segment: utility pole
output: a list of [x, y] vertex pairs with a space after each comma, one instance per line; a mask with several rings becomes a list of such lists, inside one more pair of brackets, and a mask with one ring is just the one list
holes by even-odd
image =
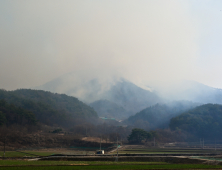
[[215, 151], [216, 149], [216, 138], [215, 140]]
[[201, 137], [200, 139], [200, 149], [202, 145], [201, 142]]
[[101, 138], [103, 137], [100, 137], [100, 152], [102, 152], [101, 149]]
[[204, 137], [203, 139], [203, 150], [204, 148]]
[[154, 148], [155, 146], [155, 136], [154, 138]]
[[4, 137], [4, 158], [5, 156], [5, 149], [6, 137]]
[[118, 136], [117, 138], [117, 163], [118, 161]]

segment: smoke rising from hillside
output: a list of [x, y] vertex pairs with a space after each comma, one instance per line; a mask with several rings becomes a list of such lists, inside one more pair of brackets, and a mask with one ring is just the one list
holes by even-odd
[[143, 83], [160, 82], [160, 84], [180, 79], [192, 79], [195, 74], [195, 62], [198, 55], [198, 48], [196, 44], [197, 33], [191, 17], [188, 13], [189, 4], [185, 1], [163, 0], [147, 1], [143, 0], [135, 1], [131, 0], [111, 1], [94, 0], [96, 1], [83, 0], [75, 1], [71, 0], [61, 1], [57, 0], [19, 1], [12, 1], [8, 1], [0, 2], [0, 21], [2, 25], [0, 28], [0, 49], [1, 53], [0, 74], [0, 88], [11, 89], [32, 87], [40, 85], [64, 74], [69, 72], [73, 72], [83, 78], [89, 79], [94, 77], [105, 78], [112, 76], [122, 76], [138, 84]]

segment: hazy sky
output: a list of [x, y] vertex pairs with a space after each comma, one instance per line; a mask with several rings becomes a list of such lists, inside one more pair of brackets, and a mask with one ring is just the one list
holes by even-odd
[[194, 80], [218, 88], [222, 88], [222, 0], [46, 0], [0, 0], [0, 87], [9, 90], [19, 88], [27, 88], [37, 86], [70, 72], [75, 72], [77, 75], [81, 73], [93, 77], [108, 77], [114, 75], [122, 76], [134, 82], [139, 82], [148, 83], [151, 81], [161, 82], [174, 81], [182, 79]]

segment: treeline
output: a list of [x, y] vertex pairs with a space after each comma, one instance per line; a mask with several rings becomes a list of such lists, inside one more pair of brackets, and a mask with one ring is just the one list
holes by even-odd
[[37, 121], [34, 114], [31, 112], [27, 110], [23, 109], [20, 107], [16, 107], [16, 106], [12, 104], [8, 104], [5, 100], [0, 100], [0, 126], [4, 125], [9, 126], [14, 124], [19, 125], [24, 125], [22, 126], [29, 125], [35, 125]]
[[169, 125], [171, 117], [172, 118], [184, 112], [197, 106], [198, 104], [187, 101], [175, 101], [170, 103], [164, 104], [156, 104], [145, 109], [137, 113], [133, 116], [131, 116], [125, 121], [123, 121], [129, 125], [133, 125], [134, 127], [141, 128], [147, 130], [153, 130], [157, 128], [167, 128]]
[[144, 141], [145, 139], [145, 143], [146, 142], [156, 136], [156, 132], [154, 131], [152, 131], [148, 132], [142, 129], [137, 128], [133, 128], [131, 133], [128, 137], [127, 140], [128, 138], [129, 143], [141, 143], [143, 139]]
[[77, 99], [78, 98], [68, 96], [63, 94], [56, 94], [40, 90], [20, 89], [21, 90], [10, 91], [0, 90], [0, 99], [3, 99], [9, 103], [21, 108], [27, 110], [31, 112], [35, 115], [35, 119], [39, 122], [47, 125], [56, 126], [62, 126], [67, 127], [86, 121], [87, 119], [96, 120], [98, 117], [97, 113], [93, 109]]
[[[130, 117], [122, 123], [116, 121], [104, 123], [104, 121], [98, 119], [98, 116], [94, 109], [75, 98], [66, 95], [47, 92], [40, 90], [21, 89], [13, 91], [0, 90], [0, 129], [4, 125], [7, 127], [12, 126], [16, 129], [17, 125], [30, 129], [31, 126], [40, 125], [35, 129], [40, 129], [46, 133], [52, 132], [56, 129], [64, 129], [64, 132], [70, 133], [80, 137], [90, 136], [97, 137], [102, 137], [111, 141], [115, 141], [117, 138], [127, 140], [131, 143], [139, 143], [144, 140], [148, 141], [155, 137], [158, 141], [184, 141], [197, 140], [198, 138], [211, 139], [222, 139], [222, 105], [214, 104], [207, 104], [199, 106], [195, 103], [184, 101], [180, 101], [163, 104], [159, 104], [149, 107]], [[138, 130], [138, 128], [142, 129], [145, 131]], [[135, 129], [133, 132], [130, 130]]]
[[174, 131], [181, 131], [181, 133], [187, 132], [199, 138], [212, 139], [222, 139], [222, 131], [221, 133], [222, 125], [222, 105], [214, 104], [206, 104], [201, 106], [200, 106], [186, 112], [176, 117], [171, 119], [170, 124], [170, 129]]
[[83, 137], [102, 137], [102, 139], [114, 142], [118, 139], [121, 140], [127, 141], [127, 138], [130, 133], [132, 129], [132, 127], [128, 127], [112, 125], [105, 123], [94, 125], [96, 124], [87, 123], [89, 124], [86, 124], [76, 125], [69, 129], [66, 130], [71, 133], [76, 134], [76, 136]]
[[100, 100], [96, 101], [90, 104], [91, 107], [93, 107], [100, 117], [106, 117], [111, 118], [122, 119], [120, 120], [128, 118], [129, 112], [125, 111], [127, 110], [122, 107], [122, 106], [108, 100]]
[[[207, 104], [195, 107], [195, 103], [184, 102], [182, 103], [178, 102], [172, 105], [161, 104], [157, 104], [153, 106], [147, 108], [143, 110], [135, 115], [130, 117], [126, 122], [129, 124], [134, 125], [133, 128], [139, 128], [143, 129], [147, 131], [147, 133], [141, 133], [140, 135], [141, 130], [136, 129], [132, 132], [132, 136], [136, 131], [140, 131], [136, 133], [145, 140], [148, 140], [147, 135], [150, 130], [156, 130], [156, 138], [160, 141], [172, 141], [167, 138], [175, 139], [175, 141], [197, 141], [201, 138], [207, 140], [222, 140], [222, 131], [221, 133], [222, 125], [222, 105], [216, 104]], [[138, 141], [139, 139], [136, 140], [134, 137], [133, 141], [131, 136], [128, 137], [129, 142]]]

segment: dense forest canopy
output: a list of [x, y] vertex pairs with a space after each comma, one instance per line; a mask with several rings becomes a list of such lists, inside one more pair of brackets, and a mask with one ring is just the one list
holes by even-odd
[[0, 100], [0, 126], [3, 125], [9, 126], [14, 124], [23, 125], [35, 125], [36, 123], [35, 115], [31, 112], [27, 110], [23, 109], [20, 107], [16, 107], [16, 106], [12, 104], [8, 104], [5, 100]]
[[[120, 77], [115, 79], [114, 77], [109, 80], [102, 80], [98, 78], [93, 78], [86, 81], [79, 80], [79, 84], [73, 85], [76, 76], [75, 72], [70, 74], [67, 74], [54, 80], [36, 88], [40, 89], [45, 90], [53, 92], [61, 92], [71, 96], [77, 96], [83, 101], [87, 103], [91, 103], [93, 107], [99, 115], [104, 116], [110, 116], [119, 119], [125, 119], [147, 107], [163, 101], [156, 93], [157, 92], [152, 92], [144, 89], [125, 79]], [[105, 111], [106, 113], [102, 112]]]
[[148, 132], [142, 129], [137, 128], [133, 128], [131, 134], [128, 136], [127, 140], [128, 138], [129, 143], [141, 143], [143, 139], [144, 140], [148, 140], [154, 137], [156, 134], [154, 131]]
[[56, 94], [40, 90], [20, 89], [21, 90], [10, 91], [0, 90], [0, 99], [3, 99], [9, 103], [21, 108], [31, 111], [39, 122], [49, 125], [55, 125], [70, 126], [74, 123], [79, 123], [83, 120], [95, 118], [96, 120], [98, 117], [97, 113], [89, 106], [78, 100], [77, 98], [68, 96], [63, 94]]
[[93, 107], [100, 117], [104, 117], [120, 119], [124, 119], [128, 118], [129, 114], [123, 107], [113, 102], [106, 100], [100, 100], [96, 101], [90, 104], [91, 107]]
[[149, 107], [139, 112], [133, 116], [129, 117], [125, 122], [129, 124], [133, 125], [136, 127], [142, 128], [148, 130], [158, 128], [163, 128], [168, 127], [169, 123], [171, 118], [176, 116], [198, 105], [198, 104], [187, 101], [175, 101], [177, 102], [173, 102], [165, 104], [157, 104]]
[[202, 138], [215, 139], [219, 138], [222, 139], [222, 131], [221, 133], [222, 125], [222, 105], [214, 104], [207, 104], [200, 106], [186, 112], [176, 117], [171, 119], [170, 123], [169, 127], [170, 125], [171, 130], [180, 130], [185, 131], [194, 135], [197, 137]]
[[[81, 127], [82, 131], [82, 134], [89, 134], [90, 132], [89, 128], [93, 123], [98, 121], [98, 116], [94, 109], [75, 98], [62, 94], [53, 93], [40, 90], [21, 89], [13, 91], [0, 90], [0, 126], [5, 125], [7, 126], [14, 125], [28, 126], [37, 124], [38, 122], [50, 126], [59, 126], [63, 128]], [[185, 134], [185, 136], [208, 139], [212, 139], [218, 138], [222, 139], [220, 129], [222, 129], [222, 105], [214, 104], [207, 104], [199, 106], [199, 104], [186, 101], [177, 101], [164, 104], [156, 104], [145, 109], [130, 117], [122, 123], [117, 123], [122, 125], [129, 124], [125, 139], [128, 135], [131, 128], [142, 129], [148, 133], [141, 133], [140, 138], [146, 134], [146, 141], [150, 136], [147, 131], [170, 127], [171, 131], [169, 134], [177, 136], [179, 134]], [[132, 136], [128, 138], [130, 142], [134, 143], [143, 140], [143, 138], [136, 139]], [[109, 131], [107, 127], [104, 135]], [[106, 106], [104, 101], [99, 101]], [[185, 137], [182, 139], [187, 140], [187, 138]], [[165, 137], [161, 137], [165, 140]]]

